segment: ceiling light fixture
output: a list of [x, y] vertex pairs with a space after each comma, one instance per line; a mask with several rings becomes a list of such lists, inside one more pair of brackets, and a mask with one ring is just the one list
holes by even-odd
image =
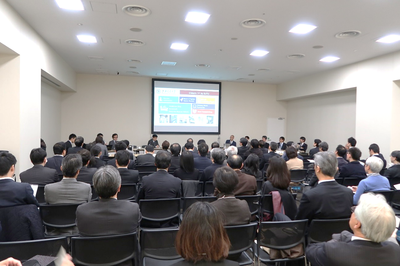
[[319, 60], [321, 62], [333, 62], [338, 60], [341, 58], [334, 56], [327, 56]]
[[255, 50], [249, 55], [254, 56], [256, 56], [261, 57], [266, 55], [270, 52], [269, 51], [261, 50]]
[[376, 42], [385, 43], [393, 43], [399, 41], [400, 41], [400, 35], [392, 34], [390, 35], [388, 35], [381, 38], [376, 41]]
[[81, 0], [56, 0], [56, 2], [59, 7], [60, 8], [69, 10], [73, 10], [80, 11], [84, 10], [83, 4], [82, 4]]
[[162, 61], [161, 65], [171, 66], [175, 66], [177, 63], [178, 62], [166, 61]]
[[317, 28], [316, 26], [307, 24], [298, 24], [289, 31], [289, 32], [299, 34], [306, 34]]
[[188, 22], [200, 24], [202, 24], [206, 23], [210, 16], [210, 14], [208, 14], [200, 12], [189, 12], [186, 16], [185, 21]]
[[95, 36], [89, 35], [77, 35], [77, 37], [80, 42], [87, 43], [97, 43], [97, 40]]
[[188, 44], [180, 43], [172, 43], [170, 47], [171, 49], [178, 50], [185, 50], [187, 49], [189, 45]]

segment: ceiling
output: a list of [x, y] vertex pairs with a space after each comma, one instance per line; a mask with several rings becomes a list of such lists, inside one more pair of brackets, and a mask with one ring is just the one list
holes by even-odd
[[[82, 0], [85, 11], [70, 11], [59, 8], [54, 0], [8, 0], [8, 2], [76, 72], [109, 75], [145, 76], [163, 78], [179, 78], [201, 80], [236, 81], [278, 84], [282, 82], [400, 50], [400, 42], [389, 44], [377, 43], [376, 40], [388, 34], [400, 34], [400, 1], [394, 0], [251, 0], [244, 1], [234, 0], [201, 0], [197, 1], [181, 0], [100, 0], [94, 1]], [[202, 25], [185, 22], [185, 16], [190, 11], [202, 11], [211, 15], [207, 23]], [[139, 5], [150, 9], [151, 15], [139, 17], [128, 15], [123, 11], [123, 7], [128, 5]], [[300, 23], [308, 23], [317, 26], [316, 30], [304, 35], [289, 33], [290, 29]], [[258, 28], [246, 28], [241, 26], [241, 22], [247, 19], [263, 19], [267, 24]], [[97, 38], [98, 44], [81, 44], [75, 37], [80, 34], [91, 34]], [[362, 32], [359, 36], [351, 38], [335, 38], [336, 33], [354, 30]], [[180, 51], [169, 49], [172, 42], [183, 42], [189, 44], [187, 51]], [[269, 54], [263, 57], [256, 57], [248, 55], [255, 49], [269, 50]], [[321, 58], [329, 55], [340, 57], [338, 61], [331, 63], [318, 62]], [[125, 43], [129, 38], [144, 42], [144, 46], [133, 46]], [[161, 61], [171, 61], [178, 63], [174, 66], [162, 66]], [[304, 58], [289, 59], [290, 54], [304, 54]], [[131, 31], [130, 28], [140, 28], [139, 32]], [[128, 58], [140, 61], [127, 62]], [[202, 67], [195, 64], [204, 64], [208, 66]], [[312, 46], [324, 46], [317, 49]]]

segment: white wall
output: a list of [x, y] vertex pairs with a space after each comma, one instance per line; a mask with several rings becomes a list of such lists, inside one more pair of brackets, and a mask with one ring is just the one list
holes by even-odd
[[287, 125], [287, 140], [298, 142], [301, 136], [306, 136], [308, 147], [308, 151], [312, 148], [313, 140], [317, 138], [328, 143], [330, 152], [334, 150], [338, 144], [345, 145], [348, 137], [355, 136], [356, 118], [356, 93], [355, 89], [346, 90], [291, 100], [287, 102], [287, 112], [288, 116]]
[[[65, 139], [71, 133], [84, 136], [86, 142], [92, 142], [99, 132], [103, 133], [106, 141], [111, 140], [111, 135], [115, 132], [119, 134], [119, 140], [127, 139], [133, 144], [139, 145], [146, 144], [151, 135], [151, 99], [152, 89], [151, 78], [145, 77], [77, 74], [77, 93], [62, 92], [61, 133]], [[260, 139], [262, 135], [266, 134], [268, 117], [286, 117], [285, 103], [276, 101], [276, 85], [222, 82], [221, 117], [221, 131], [220, 140], [222, 144], [232, 133], [238, 141], [241, 136], [248, 135], [252, 138]], [[192, 137], [196, 143], [201, 137], [209, 143], [219, 140], [217, 135], [159, 135], [159, 143], [166, 139], [171, 142], [185, 143], [188, 137]]]
[[67, 141], [61, 138], [61, 91], [46, 83], [42, 82], [41, 89], [41, 137], [46, 143], [47, 147], [47, 151], [48, 157], [54, 156], [52, 148], [55, 143], [61, 141]]

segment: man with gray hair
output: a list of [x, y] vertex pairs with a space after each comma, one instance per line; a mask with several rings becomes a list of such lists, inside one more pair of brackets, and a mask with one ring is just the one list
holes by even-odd
[[331, 152], [320, 152], [314, 155], [314, 167], [315, 173], [318, 179], [318, 185], [312, 189], [303, 194], [299, 207], [296, 219], [309, 219], [310, 222], [313, 219], [324, 219], [347, 218], [351, 215], [350, 209], [352, 205], [353, 194], [351, 190], [337, 183], [334, 178], [336, 171], [337, 173], [338, 164], [337, 159], [335, 154]]
[[392, 209], [386, 202], [385, 198], [381, 195], [376, 195], [369, 193], [361, 196], [359, 204], [355, 209], [350, 218], [349, 225], [354, 233], [354, 235], [347, 231], [343, 231], [342, 233], [333, 235], [333, 239], [327, 242], [315, 243], [308, 246], [306, 250], [306, 255], [312, 266], [338, 265], [345, 266], [368, 266], [377, 265], [394, 266], [400, 265], [400, 247], [392, 242], [386, 241], [391, 236], [395, 229], [396, 221], [394, 213]]
[[202, 180], [207, 181], [212, 181], [213, 179], [213, 175], [216, 169], [217, 169], [223, 166], [223, 163], [226, 157], [225, 154], [224, 150], [223, 150], [219, 148], [214, 148], [212, 154], [211, 153], [212, 159], [211, 157], [212, 164], [204, 169]]
[[93, 177], [93, 185], [99, 197], [99, 201], [93, 201], [89, 203], [78, 206], [76, 213], [76, 218], [79, 234], [83, 236], [99, 236], [131, 233], [136, 231], [141, 220], [141, 216], [138, 204], [125, 200], [116, 200], [121, 187], [121, 178], [117, 169], [112, 166], [108, 165], [99, 169], [98, 169]]
[[390, 190], [390, 185], [388, 179], [385, 177], [380, 175], [379, 173], [383, 167], [383, 162], [380, 158], [375, 156], [370, 156], [366, 161], [364, 168], [366, 173], [368, 177], [360, 181], [359, 185], [351, 187], [354, 193], [355, 192], [353, 200], [353, 205], [357, 205], [361, 195], [366, 192], [373, 191], [386, 191]]

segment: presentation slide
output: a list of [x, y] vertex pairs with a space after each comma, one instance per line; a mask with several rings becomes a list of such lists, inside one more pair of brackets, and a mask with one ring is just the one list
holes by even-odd
[[217, 82], [205, 82], [183, 81], [163, 80], [153, 79], [153, 88], [152, 133], [183, 133], [214, 134], [220, 134], [220, 105], [221, 83]]

